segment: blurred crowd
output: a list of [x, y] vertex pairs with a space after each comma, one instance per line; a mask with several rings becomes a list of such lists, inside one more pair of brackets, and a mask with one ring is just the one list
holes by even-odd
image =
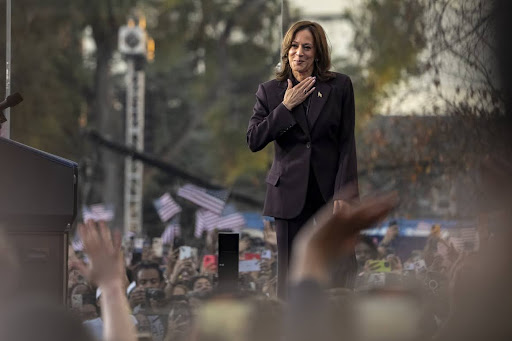
[[[133, 237], [125, 238], [121, 251], [123, 255], [123, 280], [130, 311], [130, 319], [137, 332], [139, 338], [151, 340], [188, 340], [197, 329], [197, 320], [206, 319], [205, 329], [223, 339], [238, 339], [235, 333], [255, 330], [254, 336], [261, 340], [261, 333], [266, 332], [265, 339], [279, 339], [286, 329], [282, 315], [291, 307], [276, 297], [276, 235], [271, 221], [265, 221], [263, 237], [241, 232], [239, 242], [239, 291], [229, 294], [217, 290], [217, 266], [218, 252], [217, 231], [210, 231], [206, 238], [205, 248], [201, 250], [177, 242], [171, 247], [165, 246], [162, 252], [155, 251], [151, 243], [146, 242], [142, 249], [135, 249]], [[358, 267], [355, 288], [333, 288], [328, 283], [320, 286], [327, 300], [329, 309], [346, 308], [356, 302], [362, 302], [358, 308], [376, 320], [364, 321], [369, 332], [385, 321], [393, 325], [399, 322], [404, 328], [391, 333], [393, 339], [432, 338], [439, 333], [455, 311], [454, 298], [460, 271], [478, 252], [467, 252], [456, 248], [450, 240], [443, 238], [441, 226], [434, 224], [422, 250], [414, 250], [407, 259], [401, 259], [396, 253], [400, 241], [398, 224], [393, 220], [382, 240], [359, 233], [353, 246], [355, 250]], [[89, 261], [86, 251], [74, 251], [70, 245], [69, 251], [68, 308], [82, 320], [84, 326], [96, 339], [101, 340], [104, 334], [104, 324], [101, 313], [102, 291], [84, 273]], [[479, 230], [480, 238], [489, 238], [489, 232], [483, 224]], [[310, 293], [302, 294], [298, 300], [307, 299]], [[384, 334], [378, 331], [373, 337], [380, 339]], [[297, 298], [293, 296], [289, 298], [296, 303]]]
[[[84, 248], [78, 252], [69, 244], [67, 305], [65, 309], [38, 297], [15, 297], [16, 277], [21, 263], [15, 256], [6, 236], [0, 236], [1, 266], [4, 275], [0, 293], [4, 303], [0, 312], [0, 340], [153, 340], [317, 340], [328, 341], [338, 339], [363, 340], [475, 340], [492, 334], [501, 340], [510, 335], [507, 319], [511, 312], [509, 286], [512, 278], [508, 270], [512, 259], [508, 242], [511, 232], [506, 227], [511, 220], [507, 205], [510, 201], [506, 190], [497, 212], [483, 214], [478, 227], [479, 247], [470, 251], [457, 248], [443, 233], [442, 226], [433, 225], [422, 250], [414, 250], [404, 259], [398, 256], [401, 242], [398, 224], [391, 222], [382, 240], [361, 233], [388, 216], [398, 202], [395, 194], [367, 198], [333, 214], [331, 206], [327, 206], [306, 224], [294, 243], [287, 301], [278, 299], [276, 293], [276, 236], [271, 222], [266, 221], [263, 236], [242, 232], [239, 239], [239, 291], [217, 290], [218, 231], [210, 231], [202, 250], [176, 242], [172, 247], [165, 247], [160, 255], [148, 241], [139, 250], [133, 238], [122, 236], [120, 231], [110, 229], [105, 222], [88, 221], [77, 228]], [[332, 287], [332, 270], [354, 250], [358, 264], [355, 288]], [[490, 176], [508, 177], [507, 173], [493, 173], [502, 166], [488, 169]], [[503, 178], [501, 192], [507, 188], [509, 181]]]
[[[295, 240], [290, 264], [288, 297], [285, 302], [276, 298], [276, 243], [271, 224], [266, 224], [263, 238], [240, 234], [240, 290], [232, 293], [217, 290], [217, 244], [215, 232], [208, 236], [205, 250], [197, 250], [188, 245], [175, 245], [160, 256], [153, 253], [149, 244], [138, 250], [117, 231], [111, 231], [105, 223], [88, 221], [77, 228], [85, 250], [76, 254], [70, 246], [67, 307], [63, 308], [39, 296], [15, 296], [24, 259], [17, 259], [7, 236], [0, 233], [0, 340], [19, 341], [102, 340], [111, 341], [160, 340], [238, 341], [253, 340], [333, 341], [338, 340], [365, 341], [436, 340], [445, 341], [512, 340], [512, 294], [511, 210], [512, 196], [510, 138], [508, 133], [503, 139], [504, 150], [491, 157], [482, 154], [482, 175], [481, 192], [478, 232], [479, 248], [470, 252], [459, 249], [443, 237], [442, 226], [433, 225], [423, 249], [414, 251], [405, 258], [398, 256], [398, 226], [391, 224], [382, 240], [377, 241], [360, 233], [386, 218], [399, 201], [395, 194], [365, 198], [333, 214], [332, 207], [326, 207], [304, 226]], [[339, 261], [355, 250], [358, 263], [355, 288], [331, 288], [331, 274]], [[505, 70], [504, 84], [510, 91], [510, 44], [502, 44]], [[510, 2], [504, 2], [506, 11], [500, 8], [498, 22], [510, 33]], [[510, 131], [510, 98], [507, 98], [508, 111], [502, 126]]]
[[[139, 336], [154, 340], [177, 340], [188, 336], [193, 320], [197, 315], [199, 308], [217, 295], [218, 231], [212, 230], [205, 237], [205, 247], [201, 249], [182, 244], [178, 238], [173, 245], [155, 245], [146, 239], [141, 249], [137, 248], [134, 236], [126, 237], [122, 245], [127, 299], [131, 310], [132, 319]], [[241, 233], [239, 239], [239, 292], [233, 293], [233, 297], [250, 300], [263, 305], [268, 305], [269, 309], [281, 309], [281, 304], [276, 297], [276, 264], [277, 256], [275, 231], [270, 221], [264, 221], [263, 235], [245, 232]], [[75, 250], [70, 244], [69, 249], [68, 306], [81, 319], [86, 327], [96, 338], [101, 340], [103, 333], [103, 324], [101, 316], [101, 289], [89, 281], [80, 269], [89, 262], [86, 250]]]

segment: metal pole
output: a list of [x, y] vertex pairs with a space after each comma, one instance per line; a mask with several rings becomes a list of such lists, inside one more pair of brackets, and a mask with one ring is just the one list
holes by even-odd
[[283, 40], [284, 36], [284, 1], [286, 0], [281, 0], [281, 32], [281, 41]]
[[[10, 89], [11, 67], [11, 0], [6, 0], [6, 87], [5, 98], [10, 94]], [[7, 121], [3, 124], [0, 132], [0, 136], [7, 138], [10, 138], [10, 108], [6, 108], [4, 112]]]

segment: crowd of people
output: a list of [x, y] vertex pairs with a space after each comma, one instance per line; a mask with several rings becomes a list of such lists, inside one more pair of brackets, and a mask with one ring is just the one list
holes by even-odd
[[[124, 278], [126, 286], [126, 295], [130, 308], [133, 322], [139, 334], [150, 336], [152, 340], [169, 340], [179, 339], [180, 335], [186, 335], [199, 308], [214, 295], [217, 282], [217, 231], [210, 231], [204, 249], [200, 250], [190, 246], [182, 245], [178, 240], [171, 247], [166, 246], [162, 255], [158, 256], [150, 243], [145, 243], [142, 249], [135, 248], [133, 237], [125, 239], [122, 248], [123, 254]], [[239, 286], [241, 295], [270, 301], [275, 300], [276, 276], [276, 238], [270, 222], [266, 220], [263, 238], [244, 233], [240, 235], [239, 252], [241, 268]], [[97, 339], [101, 339], [103, 332], [103, 324], [101, 316], [102, 292], [95, 284], [88, 281], [84, 271], [89, 260], [86, 250], [75, 251], [70, 244], [69, 251], [68, 300], [69, 308], [81, 318], [84, 324]]]
[[[135, 249], [133, 237], [125, 239], [122, 247], [126, 289], [126, 295], [131, 311], [131, 318], [139, 334], [148, 336], [153, 340], [174, 340], [186, 335], [190, 329], [193, 318], [204, 303], [215, 297], [217, 284], [217, 230], [209, 232], [204, 249], [200, 250], [190, 246], [182, 245], [178, 240], [170, 247], [166, 246], [163, 254], [158, 257], [150, 243], [145, 243], [142, 249]], [[267, 302], [271, 306], [281, 306], [276, 297], [276, 236], [270, 221], [266, 221], [263, 236], [252, 236], [248, 233], [241, 233], [239, 243], [240, 274], [238, 286], [240, 291], [233, 295]], [[103, 323], [101, 315], [102, 297], [101, 289], [88, 280], [84, 272], [89, 261], [87, 250], [75, 251], [70, 244], [69, 252], [68, 301], [70, 309], [79, 317], [90, 332], [99, 340], [103, 334]]]
[[[68, 308], [62, 309], [37, 298], [25, 297], [15, 302], [5, 293], [14, 292], [16, 270], [20, 265], [4, 236], [0, 240], [3, 273], [7, 274], [2, 284], [5, 306], [1, 309], [0, 340], [62, 340], [71, 338], [85, 340], [274, 340], [285, 338], [292, 340], [332, 340], [340, 338], [355, 340], [371, 340], [472, 339], [471, 330], [493, 327], [509, 310], [508, 305], [499, 304], [499, 299], [507, 297], [505, 289], [510, 280], [506, 267], [510, 258], [506, 243], [508, 216], [504, 210], [493, 222], [490, 230], [487, 223], [479, 225], [480, 249], [470, 253], [460, 250], [442, 237], [441, 226], [434, 225], [423, 249], [414, 251], [405, 260], [396, 255], [398, 227], [392, 223], [380, 243], [360, 232], [384, 218], [396, 205], [396, 196], [370, 198], [334, 214], [328, 206], [306, 225], [295, 241], [293, 261], [290, 265], [289, 292], [287, 301], [279, 299], [276, 293], [276, 243], [272, 225], [267, 222], [263, 239], [242, 232], [239, 244], [240, 273], [239, 290], [231, 292], [217, 291], [216, 241], [212, 233], [203, 251], [177, 244], [161, 257], [156, 257], [148, 243], [141, 251], [133, 249], [130, 239], [123, 241], [120, 231], [111, 231], [105, 223], [89, 221], [77, 227], [85, 248], [82, 253], [69, 248]], [[337, 261], [355, 249], [358, 263], [355, 288], [332, 288], [331, 275]], [[33, 321], [30, 328], [22, 327], [27, 320]], [[503, 320], [499, 330], [505, 333]], [[64, 323], [66, 327], [55, 330]]]
[[[292, 315], [297, 315], [297, 309], [311, 313], [312, 309], [296, 308], [293, 304], [309, 304], [309, 292], [303, 293], [299, 284], [296, 291], [290, 293], [289, 303], [279, 299], [276, 292], [277, 258], [275, 231], [270, 221], [265, 221], [263, 238], [241, 232], [239, 242], [239, 258], [240, 262], [239, 291], [229, 295], [217, 291], [217, 231], [211, 231], [202, 250], [176, 243], [160, 257], [156, 256], [149, 242], [140, 250], [134, 249], [133, 238], [127, 238], [121, 247], [122, 257], [122, 277], [130, 313], [130, 321], [140, 337], [152, 340], [189, 340], [199, 320], [206, 321], [204, 327], [211, 333], [220, 333], [218, 337], [226, 339], [230, 329], [234, 340], [240, 327], [247, 333], [257, 327], [255, 335], [266, 332], [266, 338], [277, 339], [285, 331], [282, 324], [284, 313], [293, 307]], [[356, 234], [357, 238], [346, 249], [355, 248], [358, 269], [354, 288], [333, 288], [329, 278], [320, 277], [317, 295], [326, 295], [323, 299], [317, 297], [314, 306], [325, 300], [325, 305], [320, 310], [351, 306], [347, 302], [366, 301], [370, 297], [384, 299], [387, 309], [396, 309], [396, 317], [408, 322], [410, 337], [430, 338], [436, 335], [449, 320], [454, 310], [452, 292], [458, 278], [457, 274], [471, 255], [457, 248], [442, 237], [440, 225], [434, 225], [423, 249], [413, 251], [407, 259], [401, 259], [396, 253], [399, 228], [396, 222], [391, 222], [386, 234], [380, 242], [363, 234]], [[102, 288], [90, 280], [87, 270], [89, 259], [87, 245], [84, 252], [75, 252], [70, 245], [69, 251], [68, 304], [71, 311], [82, 320], [87, 330], [98, 340], [103, 339], [105, 325], [101, 310], [104, 304]], [[310, 280], [316, 276], [306, 274], [299, 275], [299, 280], [291, 278], [291, 287], [302, 279]], [[338, 257], [333, 254], [322, 261], [331, 268]], [[394, 307], [388, 299], [389, 291], [399, 297]], [[308, 316], [299, 330], [311, 325], [315, 318]], [[393, 198], [379, 204], [387, 209], [392, 207]], [[378, 306], [366, 312], [371, 315], [379, 312]], [[95, 228], [92, 221], [79, 229]], [[378, 328], [367, 321], [366, 329]], [[300, 263], [304, 255], [297, 255]], [[295, 331], [296, 327], [290, 326], [289, 331]], [[304, 337], [308, 332], [294, 337]], [[298, 249], [304, 253], [305, 246]], [[233, 323], [241, 325], [228, 327]], [[371, 216], [373, 222], [378, 218]]]

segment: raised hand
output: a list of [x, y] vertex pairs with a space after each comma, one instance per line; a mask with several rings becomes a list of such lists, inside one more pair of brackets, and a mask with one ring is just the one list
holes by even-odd
[[292, 81], [288, 78], [288, 86], [284, 96], [283, 103], [287, 109], [291, 111], [294, 108], [303, 102], [315, 89], [313, 86], [316, 80], [315, 77], [308, 77], [302, 81], [294, 87], [292, 85]]
[[333, 215], [329, 205], [325, 206], [315, 218], [316, 224], [312, 219], [299, 233], [294, 244], [290, 277], [292, 281], [298, 282], [307, 278], [315, 279], [324, 284], [329, 280], [329, 269], [333, 263], [353, 250], [358, 232], [367, 228], [385, 217], [397, 203], [396, 193], [362, 200], [359, 204], [340, 209]]
[[76, 265], [82, 273], [90, 282], [94, 282], [102, 291], [101, 298], [101, 315], [104, 323], [103, 336], [103, 340], [114, 341], [137, 341], [135, 328], [134, 324], [129, 314], [129, 304], [125, 294], [124, 278], [126, 278], [121, 249], [121, 231], [115, 231], [113, 236], [107, 226], [104, 222], [95, 223], [89, 219], [86, 224], [79, 227], [79, 233], [84, 245], [86, 253], [89, 259], [89, 266], [79, 262]]
[[80, 262], [74, 264], [83, 275], [91, 282], [95, 283], [97, 286], [108, 285], [114, 282], [119, 282], [123, 283], [125, 275], [124, 268], [123, 259], [121, 251], [121, 235], [120, 231], [114, 231], [113, 237], [105, 222], [94, 223], [91, 219], [83, 225], [79, 225], [79, 233], [84, 245], [85, 251], [89, 260], [89, 265]]

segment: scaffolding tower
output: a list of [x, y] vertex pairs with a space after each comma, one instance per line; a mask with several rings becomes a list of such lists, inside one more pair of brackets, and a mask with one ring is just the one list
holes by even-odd
[[[145, 85], [145, 74], [143, 69], [138, 70], [136, 67], [136, 61], [135, 57], [127, 57], [127, 63], [126, 86], [126, 132], [125, 130], [126, 145], [140, 151], [144, 151], [144, 107]], [[124, 209], [124, 226], [125, 232], [132, 231], [138, 234], [142, 231], [143, 185], [143, 165], [140, 161], [134, 160], [130, 157], [125, 157], [125, 164]]]
[[[148, 37], [145, 30], [146, 22], [144, 17], [138, 17], [136, 26], [133, 19], [129, 20], [128, 25], [120, 27], [118, 40], [119, 50], [125, 58], [127, 65], [126, 78], [126, 99], [125, 140], [126, 146], [140, 152], [144, 152], [144, 141], [145, 77], [144, 67], [147, 60], [151, 61], [154, 57], [154, 40]], [[125, 159], [124, 204], [124, 232], [133, 232], [140, 236], [142, 231], [143, 213], [143, 164], [127, 155]]]

